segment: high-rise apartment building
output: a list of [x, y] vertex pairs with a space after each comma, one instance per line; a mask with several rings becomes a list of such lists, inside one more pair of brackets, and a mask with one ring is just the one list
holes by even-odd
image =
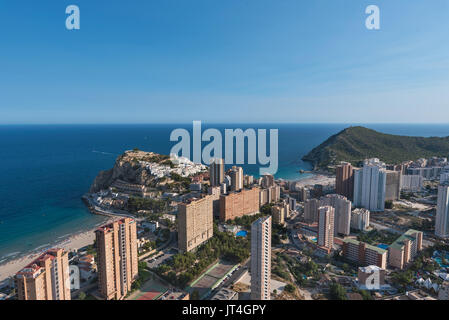
[[188, 252], [194, 249], [209, 239], [213, 236], [213, 197], [211, 194], [200, 199], [192, 199], [188, 202], [179, 204], [178, 207], [178, 249], [183, 252]]
[[241, 167], [233, 166], [230, 172], [231, 182], [231, 191], [238, 191], [242, 189], [243, 189], [244, 184], [243, 179], [243, 170]]
[[292, 211], [296, 211], [297, 202], [295, 198], [290, 197], [288, 198], [290, 210]]
[[402, 269], [416, 256], [418, 252], [422, 250], [423, 232], [411, 229], [410, 229], [402, 235], [393, 243], [388, 247], [388, 261], [390, 266]]
[[309, 199], [305, 201], [304, 206], [304, 218], [306, 222], [310, 223], [317, 222], [318, 220], [318, 209], [320, 206], [320, 201], [317, 199]]
[[449, 182], [446, 181], [438, 186], [438, 193], [437, 208], [435, 224], [435, 235], [441, 238], [449, 238]]
[[272, 207], [271, 210], [273, 221], [274, 224], [278, 224], [283, 225], [285, 221], [285, 209], [283, 205], [281, 204], [279, 204]]
[[17, 292], [18, 300], [71, 300], [70, 287], [70, 277], [68, 259], [68, 253], [61, 249], [55, 248], [47, 251], [38, 258], [14, 275], [15, 287]]
[[210, 170], [210, 182], [211, 186], [221, 186], [224, 181], [224, 171], [225, 167], [223, 159], [220, 159], [216, 158], [218, 159], [213, 159], [210, 165], [209, 172]]
[[370, 221], [370, 211], [366, 209], [362, 208], [357, 208], [352, 212], [351, 219], [351, 228], [357, 230], [361, 231], [365, 231], [368, 229]]
[[271, 294], [271, 216], [267, 216], [258, 219], [251, 225], [251, 300], [270, 300]]
[[354, 170], [351, 164], [347, 162], [342, 162], [341, 165], [337, 166], [336, 171], [336, 193], [344, 196], [349, 199], [353, 199], [354, 184], [354, 180], [353, 173]]
[[334, 233], [335, 235], [339, 234], [348, 235], [350, 234], [351, 214], [352, 205], [350, 201], [345, 197], [341, 195], [334, 194], [324, 196], [320, 200], [320, 206], [330, 206], [334, 208]]
[[250, 175], [244, 175], [244, 186], [252, 186], [250, 185], [254, 184], [254, 176]]
[[318, 246], [326, 248], [330, 250], [333, 248], [334, 238], [334, 213], [335, 211], [333, 207], [329, 206], [323, 206], [318, 209], [319, 213], [318, 222], [318, 233], [317, 242]]
[[258, 212], [260, 208], [259, 206], [260, 200], [260, 189], [257, 187], [253, 187], [250, 189], [243, 189], [237, 192], [233, 192], [226, 195], [220, 195], [220, 221], [224, 222], [226, 221], [235, 219], [237, 217], [254, 214]]
[[128, 218], [123, 218], [110, 224], [100, 227], [95, 231], [96, 235], [97, 257], [98, 279], [99, 292], [106, 300], [120, 300], [124, 298], [131, 289], [133, 281], [137, 279], [138, 275], [137, 229], [135, 220]]
[[384, 211], [385, 207], [386, 187], [386, 178], [387, 174], [384, 163], [379, 161], [380, 160], [376, 158], [364, 160], [363, 169], [354, 169], [354, 205], [357, 207], [362, 207], [372, 211]]
[[275, 185], [274, 176], [269, 174], [264, 174], [261, 179], [261, 185], [263, 188], [267, 188], [271, 187]]
[[422, 191], [423, 185], [423, 177], [419, 175], [402, 175], [401, 180], [401, 190], [411, 192], [418, 192]]
[[400, 198], [401, 185], [402, 179], [402, 175], [400, 171], [395, 171], [387, 170], [386, 172], [386, 176], [385, 201], [392, 201], [399, 200]]

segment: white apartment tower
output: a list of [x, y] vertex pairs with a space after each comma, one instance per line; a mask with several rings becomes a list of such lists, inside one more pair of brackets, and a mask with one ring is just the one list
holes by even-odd
[[251, 300], [270, 300], [271, 286], [271, 215], [257, 219], [251, 226]]
[[243, 184], [244, 186], [243, 179], [244, 177], [243, 172], [243, 168], [241, 167], [233, 166], [230, 173], [231, 181], [231, 190], [234, 191], [238, 191], [243, 189]]
[[363, 168], [354, 170], [354, 205], [357, 207], [362, 207], [372, 211], [384, 211], [385, 207], [386, 187], [386, 179], [387, 173], [385, 164], [376, 158], [364, 160]]
[[351, 213], [352, 205], [350, 201], [345, 197], [341, 195], [335, 194], [331, 194], [325, 196], [321, 198], [320, 202], [320, 206], [330, 206], [334, 208], [334, 235], [341, 234], [346, 235], [350, 235]]
[[435, 235], [441, 238], [449, 238], [449, 182], [446, 181], [439, 185], [438, 190], [437, 210], [436, 214], [435, 229]]

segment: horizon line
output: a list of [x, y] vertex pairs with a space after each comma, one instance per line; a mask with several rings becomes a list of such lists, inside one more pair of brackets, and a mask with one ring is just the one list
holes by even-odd
[[352, 126], [357, 125], [432, 125], [449, 125], [449, 122], [289, 122], [278, 121], [268, 122], [247, 122], [243, 121], [235, 122], [221, 122], [198, 120], [193, 120], [186, 122], [133, 122], [119, 123], [115, 122], [101, 123], [52, 123], [0, 123], [0, 126], [70, 126], [83, 125], [87, 126], [102, 125], [169, 125], [191, 125], [195, 121], [200, 121], [205, 124], [230, 125], [241, 125], [255, 124], [270, 125], [274, 124], [289, 125], [321, 125], [325, 124], [344, 125]]

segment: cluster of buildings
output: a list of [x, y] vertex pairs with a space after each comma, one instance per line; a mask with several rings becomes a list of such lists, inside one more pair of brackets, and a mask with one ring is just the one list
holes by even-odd
[[14, 278], [18, 300], [71, 300], [68, 255], [63, 249], [51, 249], [42, 254], [42, 255], [17, 273]]
[[[435, 223], [435, 235], [441, 238], [449, 238], [449, 167], [447, 162], [447, 158], [440, 158], [434, 157], [429, 159], [419, 159], [413, 162], [412, 161], [396, 166], [389, 166], [375, 158], [365, 160], [362, 168], [353, 168], [350, 163], [343, 163], [336, 168], [336, 191], [337, 193], [350, 198], [352, 196], [354, 206], [358, 208], [364, 208], [370, 210], [371, 212], [384, 211], [386, 201], [399, 199], [401, 190], [403, 191], [418, 192], [422, 190], [424, 180], [432, 180], [439, 179], [436, 220]], [[360, 222], [353, 213], [354, 218], [353, 227], [362, 230], [357, 226], [361, 226]]]
[[411, 229], [403, 234], [386, 249], [375, 246], [350, 238], [343, 239], [343, 256], [349, 260], [354, 262], [362, 266], [368, 266], [372, 265], [384, 269], [388, 266], [399, 269], [403, 269], [422, 249], [423, 233], [412, 229]]
[[189, 159], [185, 157], [179, 157], [174, 153], [171, 157], [171, 161], [175, 166], [173, 167], [163, 164], [153, 162], [139, 161], [151, 175], [157, 177], [157, 178], [170, 177], [172, 173], [178, 174], [183, 177], [187, 177], [202, 172], [208, 168], [205, 165], [193, 162]]
[[[109, 300], [113, 299], [120, 300], [124, 298], [131, 289], [131, 285], [138, 276], [138, 260], [137, 245], [136, 222], [129, 218], [124, 218], [95, 230], [97, 253], [98, 293], [103, 298]], [[71, 274], [69, 266], [68, 253], [62, 249], [56, 248], [48, 250], [30, 264], [15, 274], [14, 279], [18, 300], [71, 300]], [[85, 255], [79, 262], [80, 273], [94, 264], [93, 256]]]
[[273, 204], [272, 210], [274, 222], [282, 225], [292, 210], [291, 205], [296, 206], [296, 199], [280, 199], [280, 187], [276, 184], [272, 175], [264, 175], [256, 182], [252, 176], [245, 176], [241, 167], [234, 166], [226, 172], [223, 159], [214, 159], [209, 167], [210, 184], [207, 194], [202, 194], [178, 204], [178, 246], [181, 251], [191, 251], [209, 239], [213, 236], [213, 218], [217, 217], [222, 223], [240, 217], [257, 214], [263, 205], [269, 203]]

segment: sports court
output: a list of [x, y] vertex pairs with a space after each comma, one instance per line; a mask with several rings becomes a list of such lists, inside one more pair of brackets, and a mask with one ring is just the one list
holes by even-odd
[[190, 294], [196, 290], [199, 294], [200, 298], [202, 298], [208, 294], [211, 290], [214, 285], [220, 282], [236, 265], [232, 263], [225, 261], [220, 261], [212, 266], [188, 287], [187, 290]]
[[158, 298], [158, 297], [168, 290], [168, 286], [164, 285], [160, 280], [156, 279], [151, 279], [144, 283], [140, 289], [133, 293], [128, 297], [128, 300], [154, 300]]

